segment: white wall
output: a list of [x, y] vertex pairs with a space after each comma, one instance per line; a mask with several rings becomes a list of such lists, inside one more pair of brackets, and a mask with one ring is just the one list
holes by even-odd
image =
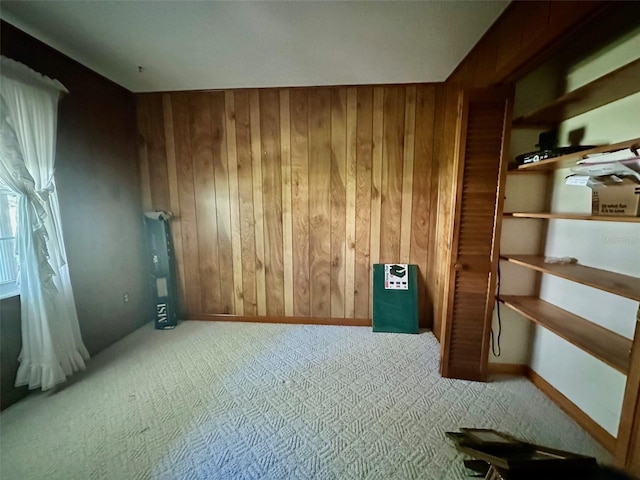
[[[500, 356], [490, 353], [489, 363], [527, 364], [530, 356], [530, 340], [533, 326], [532, 322], [504, 305], [496, 304], [493, 314], [493, 331], [496, 336], [500, 328], [498, 321], [498, 312], [501, 318], [502, 328]], [[538, 174], [534, 175], [509, 175], [506, 182], [504, 212], [540, 212], [545, 210], [544, 202], [547, 179], [547, 174]], [[539, 254], [544, 221], [536, 220], [511, 218], [503, 220], [500, 247], [500, 253], [519, 254]], [[536, 295], [535, 286], [536, 272], [532, 270], [501, 260], [499, 265], [500, 271], [499, 295]]]
[[[489, 353], [489, 362], [495, 364], [528, 364], [530, 357], [531, 341], [533, 326], [532, 322], [504, 305], [496, 304], [493, 312], [492, 329], [497, 340], [498, 331], [501, 331], [500, 348], [500, 356]], [[546, 208], [545, 204], [547, 183], [547, 175], [543, 173], [530, 175], [508, 174], [505, 189], [504, 212], [543, 212]], [[538, 108], [542, 103], [551, 101], [559, 95], [559, 86], [553, 65], [544, 65], [517, 84], [513, 114], [514, 118]], [[503, 221], [500, 248], [500, 253], [519, 254], [540, 254], [544, 221], [510, 218]], [[505, 295], [535, 295], [536, 272], [501, 260], [499, 265], [501, 280], [498, 293]], [[512, 130], [510, 146], [510, 163], [514, 163], [516, 155], [537, 149], [539, 130], [531, 129]], [[498, 320], [498, 312], [501, 319], [501, 327]]]
[[[617, 435], [626, 377], [614, 369], [544, 329], [536, 327], [533, 340], [530, 365], [535, 371], [614, 436]], [[545, 255], [576, 257], [581, 264], [640, 277], [640, 225], [628, 223], [551, 220], [548, 226]], [[639, 303], [621, 297], [544, 274], [541, 285], [540, 298], [601, 325], [628, 338], [632, 338]], [[581, 144], [615, 143], [640, 136], [640, 93], [563, 122], [560, 129], [560, 143], [567, 146], [569, 132], [583, 127], [586, 132]], [[568, 89], [574, 89], [640, 56], [640, 29], [578, 65], [569, 72], [567, 83]], [[552, 211], [562, 212], [591, 213], [591, 191], [586, 187], [565, 186], [564, 179], [570, 173], [567, 168], [555, 172], [553, 183]]]

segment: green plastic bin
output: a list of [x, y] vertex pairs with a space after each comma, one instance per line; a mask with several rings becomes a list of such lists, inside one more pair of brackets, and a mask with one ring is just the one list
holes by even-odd
[[[403, 333], [419, 334], [418, 307], [417, 294], [418, 270], [417, 265], [391, 264], [373, 264], [373, 332]], [[387, 278], [386, 271], [391, 272], [389, 285], [385, 285]]]

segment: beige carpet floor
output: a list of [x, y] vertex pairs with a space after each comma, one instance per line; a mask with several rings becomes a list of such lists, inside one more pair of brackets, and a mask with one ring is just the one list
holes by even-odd
[[523, 439], [590, 455], [608, 463], [609, 455], [587, 434], [524, 378], [504, 378], [488, 383], [447, 380], [438, 376], [438, 344], [432, 334], [410, 335], [372, 333], [369, 328], [210, 322], [184, 322], [173, 331], [156, 331], [148, 324], [92, 359], [87, 370], [77, 375], [56, 391], [36, 394], [4, 411], [0, 417], [0, 471], [2, 479], [338, 479], [466, 479], [462, 458], [443, 434], [461, 427], [490, 427], [505, 431]]

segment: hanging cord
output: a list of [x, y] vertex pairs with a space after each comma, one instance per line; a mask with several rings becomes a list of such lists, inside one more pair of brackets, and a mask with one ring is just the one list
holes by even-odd
[[[498, 331], [495, 343], [494, 340], [494, 335], [493, 326], [492, 326], [490, 334], [492, 354], [498, 358], [501, 354], [501, 348], [500, 343], [502, 327], [501, 321], [500, 310], [500, 303], [497, 299], [500, 295], [500, 282], [501, 284], [500, 275], [500, 267], [498, 262], [498, 268], [497, 272], [498, 276], [497, 286], [496, 307], [497, 316], [498, 324]], [[497, 345], [497, 350], [495, 349]]]

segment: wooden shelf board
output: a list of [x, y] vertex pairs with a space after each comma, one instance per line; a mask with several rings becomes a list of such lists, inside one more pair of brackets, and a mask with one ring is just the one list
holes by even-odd
[[584, 159], [589, 155], [613, 152], [629, 148], [640, 149], [640, 137], [634, 139], [609, 145], [598, 146], [594, 148], [552, 158], [538, 162], [521, 165], [515, 170], [508, 171], [509, 173], [516, 172], [548, 171], [561, 168], [576, 166], [576, 162]]
[[504, 213], [503, 216], [507, 218], [526, 218], [549, 219], [587, 220], [592, 221], [603, 221], [627, 223], [640, 223], [640, 217], [614, 216], [593, 215], [585, 214], [557, 213], [552, 213], [542, 212], [538, 213], [532, 212], [514, 212], [510, 213]]
[[553, 305], [536, 297], [503, 295], [499, 297], [499, 301], [581, 349], [594, 356], [613, 368], [626, 375], [630, 365], [630, 353], [632, 345], [632, 341], [585, 319]]
[[611, 293], [635, 300], [640, 301], [640, 278], [630, 276], [577, 264], [567, 264], [545, 263], [543, 256], [529, 255], [502, 255], [501, 258], [515, 264], [536, 270], [543, 273], [547, 273], [572, 281]]
[[522, 169], [516, 168], [507, 171], [508, 176], [509, 175], [521, 175], [525, 174], [530, 175], [536, 174], [541, 175], [547, 175], [551, 173], [551, 169]]
[[617, 69], [579, 88], [564, 95], [544, 107], [514, 119], [512, 123], [512, 127], [525, 127], [555, 124], [636, 93], [640, 90], [640, 58]]

